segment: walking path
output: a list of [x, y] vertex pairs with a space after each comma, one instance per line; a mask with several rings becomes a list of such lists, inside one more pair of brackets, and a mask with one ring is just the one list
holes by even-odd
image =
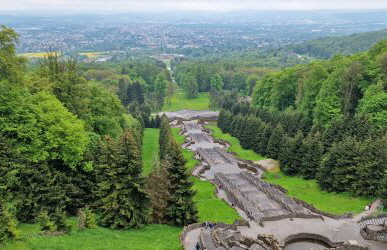
[[[192, 150], [196, 153], [196, 157], [202, 159], [202, 164], [199, 168], [194, 170], [193, 174], [213, 183], [216, 184], [215, 177], [218, 175], [229, 178], [234, 181], [229, 182], [225, 181], [239, 192], [235, 192], [235, 197], [230, 195], [229, 190], [225, 190], [224, 183], [222, 185], [223, 190], [219, 189], [217, 196], [223, 199], [237, 210], [241, 217], [250, 223], [250, 227], [244, 226], [237, 229], [243, 234], [241, 235], [255, 239], [258, 234], [271, 234], [281, 242], [290, 235], [301, 233], [313, 233], [322, 235], [333, 241], [345, 241], [352, 240], [363, 246], [370, 246], [372, 250], [383, 250], [387, 249], [387, 244], [374, 241], [367, 241], [362, 238], [360, 234], [360, 229], [355, 220], [335, 219], [326, 217], [318, 218], [290, 218], [280, 219], [273, 221], [265, 221], [262, 227], [257, 221], [248, 211], [246, 201], [242, 201], [242, 192], [252, 202], [254, 209], [261, 206], [260, 212], [269, 214], [278, 213], [289, 213], [285, 211], [279, 210], [278, 205], [285, 200], [291, 201], [292, 199], [283, 194], [266, 194], [255, 187], [253, 183], [260, 183], [259, 174], [251, 175], [252, 183], [241, 178], [244, 174], [240, 174], [248, 170], [239, 167], [238, 160], [228, 153], [222, 145], [215, 143], [212, 137], [204, 131], [202, 126], [193, 122], [185, 121], [182, 126], [189, 141], [186, 145], [188, 149]], [[186, 236], [183, 242], [186, 250], [193, 250], [200, 237], [200, 229], [196, 229], [189, 232]], [[377, 201], [367, 213], [362, 213], [354, 218], [360, 218], [373, 212], [379, 203]], [[311, 212], [306, 209], [299, 211], [304, 211], [309, 214]], [[241, 201], [238, 206], [237, 201]], [[290, 213], [293, 209], [289, 208]], [[230, 198], [236, 199], [231, 201]]]

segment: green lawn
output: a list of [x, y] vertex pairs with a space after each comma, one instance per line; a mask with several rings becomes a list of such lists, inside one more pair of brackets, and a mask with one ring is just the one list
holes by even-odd
[[[194, 198], [198, 210], [199, 220], [202, 221], [220, 222], [229, 223], [233, 223], [237, 219], [241, 218], [237, 212], [232, 208], [224, 201], [220, 199], [215, 196], [215, 189], [214, 185], [209, 182], [201, 180], [195, 177], [190, 177], [194, 183], [193, 189], [197, 191], [197, 193]], [[194, 154], [193, 152], [183, 148], [183, 154], [187, 162], [187, 167], [190, 171], [199, 162], [194, 158]], [[178, 144], [182, 145], [185, 141], [185, 137], [179, 134], [180, 128], [172, 128], [172, 133], [176, 140]]]
[[294, 177], [286, 176], [282, 173], [265, 173], [265, 180], [272, 183], [277, 184], [283, 187], [288, 190], [288, 194], [293, 197], [303, 200], [308, 203], [313, 205], [320, 210], [335, 214], [342, 214], [348, 212], [358, 213], [364, 211], [364, 207], [368, 204], [373, 200], [372, 198], [356, 197], [352, 196], [347, 193], [329, 193], [324, 191], [320, 188], [315, 180], [305, 180], [299, 177]]
[[236, 138], [227, 133], [227, 134], [223, 133], [220, 128], [215, 125], [210, 125], [206, 127], [212, 130], [212, 136], [215, 138], [224, 140], [230, 143], [230, 148], [229, 146], [228, 151], [236, 153], [238, 158], [255, 161], [261, 160], [266, 158], [256, 153], [252, 150], [249, 150], [243, 149], [239, 142], [240, 141]]
[[215, 188], [213, 184], [206, 181], [202, 181], [196, 177], [192, 177], [194, 184], [193, 188], [197, 191], [197, 193], [194, 198], [195, 203], [198, 210], [199, 220], [202, 222], [206, 221], [217, 222], [222, 222], [231, 224], [237, 219], [241, 219], [238, 213], [230, 206], [224, 201], [216, 197], [215, 192]]
[[39, 234], [39, 227], [35, 224], [21, 224], [19, 227], [20, 234], [19, 239], [11, 242], [2, 247], [3, 250], [104, 250], [108, 249], [121, 250], [141, 250], [145, 249], [154, 250], [180, 250], [179, 234], [181, 233], [181, 228], [167, 226], [165, 225], [149, 225], [137, 230], [112, 230], [104, 228], [91, 229], [82, 231], [76, 230], [76, 219], [72, 218], [68, 220], [73, 226], [73, 230], [69, 235], [54, 237], [33, 236]]
[[168, 111], [187, 110], [208, 110], [209, 108], [209, 97], [208, 93], [199, 93], [198, 97], [190, 99], [186, 97], [185, 93], [182, 89], [178, 89], [178, 90], [175, 95], [171, 98], [171, 102], [169, 105], [165, 99], [164, 105], [162, 109], [162, 111]]
[[[183, 155], [187, 161], [187, 165], [186, 163], [187, 169], [191, 171], [194, 167], [199, 161], [193, 157], [195, 155], [193, 151], [190, 151], [186, 149], [182, 148]], [[180, 128], [171, 128], [172, 133], [178, 144], [181, 145], [185, 142], [185, 136], [179, 134]]]
[[147, 128], [144, 130], [143, 141], [142, 149], [143, 167], [143, 175], [147, 176], [152, 171], [154, 160], [158, 158], [159, 148], [159, 129], [155, 128]]

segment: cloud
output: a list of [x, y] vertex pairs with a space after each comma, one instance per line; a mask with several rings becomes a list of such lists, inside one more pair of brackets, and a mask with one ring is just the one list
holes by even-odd
[[285, 9], [300, 10], [323, 9], [387, 9], [387, 0], [293, 0], [203, 0], [118, 0], [0, 0], [0, 10], [53, 10], [89, 12], [125, 12], [148, 11], [163, 11], [176, 10], [184, 11], [188, 10], [224, 11], [249, 10]]

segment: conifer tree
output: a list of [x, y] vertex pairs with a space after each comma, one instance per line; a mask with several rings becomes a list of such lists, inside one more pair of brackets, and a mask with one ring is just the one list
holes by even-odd
[[293, 147], [295, 143], [294, 142], [294, 138], [288, 136], [284, 136], [282, 139], [282, 146], [279, 154], [278, 159], [280, 165], [280, 169], [285, 172], [285, 166], [286, 166], [290, 163], [288, 162], [292, 162], [293, 152]]
[[186, 162], [182, 153], [179, 145], [173, 140], [171, 147], [171, 152], [167, 158], [171, 163], [168, 169], [168, 171], [170, 182], [169, 192], [172, 196], [168, 199], [167, 206], [167, 212], [165, 218], [168, 224], [176, 226], [183, 226], [197, 222], [197, 211], [194, 204], [193, 199], [196, 192], [192, 190], [193, 182], [189, 180], [189, 175], [185, 166]]
[[15, 238], [17, 234], [17, 221], [10, 208], [8, 203], [0, 197], [0, 246], [4, 241]]
[[300, 174], [306, 179], [314, 179], [316, 175], [317, 171], [318, 168], [321, 161], [323, 151], [323, 147], [321, 141], [321, 136], [319, 133], [313, 134], [311, 133], [304, 139], [301, 150], [302, 154], [302, 158], [303, 158], [301, 162]]
[[356, 159], [356, 171], [353, 173], [354, 177], [354, 181], [350, 187], [349, 191], [354, 194], [358, 195], [367, 196], [373, 196], [378, 193], [378, 191], [381, 186], [381, 179], [383, 179], [387, 164], [387, 140], [386, 136], [380, 137], [382, 138], [369, 139], [359, 142], [359, 154]]
[[354, 175], [357, 167], [356, 163], [359, 155], [359, 143], [352, 137], [346, 137], [343, 141], [339, 141], [333, 144], [329, 151], [325, 154], [321, 163], [316, 177], [318, 182], [322, 188], [328, 191], [339, 192], [348, 191], [352, 184], [356, 181], [356, 177]]
[[62, 185], [67, 179], [64, 172], [62, 172], [53, 165], [55, 163], [48, 164], [44, 162], [42, 163], [31, 164], [28, 166], [24, 166], [20, 167], [17, 175], [20, 180], [18, 187], [17, 187], [19, 196], [22, 201], [18, 207], [17, 216], [20, 221], [29, 222], [34, 220], [42, 210], [46, 210], [49, 215], [55, 212], [55, 208], [65, 209], [68, 198], [65, 190]]
[[267, 146], [271, 136], [272, 132], [272, 127], [269, 125], [265, 124], [263, 127], [262, 131], [262, 135], [260, 136], [259, 153], [262, 155], [266, 155], [267, 153]]
[[89, 207], [90, 206], [85, 206], [83, 210], [83, 211], [85, 215], [85, 228], [93, 229], [97, 227], [96, 216], [93, 212]]
[[164, 159], [165, 159], [166, 155], [168, 155], [170, 148], [170, 143], [172, 139], [172, 136], [169, 124], [168, 118], [164, 115], [163, 116], [161, 119], [160, 131], [159, 138], [159, 155], [161, 160]]
[[106, 138], [106, 144], [102, 153], [102, 164], [104, 178], [100, 184], [101, 210], [101, 224], [108, 227], [116, 229], [138, 228], [147, 222], [149, 209], [148, 208], [149, 198], [145, 190], [145, 181], [141, 174], [142, 165], [141, 160], [141, 155], [132, 133], [126, 131], [121, 137], [119, 143], [114, 142], [111, 138]]
[[283, 170], [285, 174], [292, 175], [296, 175], [300, 173], [300, 171], [303, 159], [302, 155], [301, 146], [302, 148], [303, 137], [301, 132], [298, 132], [295, 137], [291, 140], [288, 141], [289, 145], [288, 154], [290, 157], [287, 161], [287, 163], [283, 166]]
[[285, 132], [282, 126], [281, 125], [277, 125], [277, 126], [273, 131], [268, 142], [267, 149], [266, 148], [267, 154], [268, 156], [274, 159], [278, 159], [282, 144], [282, 139], [285, 134]]
[[164, 159], [163, 161], [155, 163], [153, 170], [150, 174], [148, 178], [147, 186], [147, 190], [151, 198], [151, 216], [154, 223], [161, 224], [165, 223], [165, 219], [168, 201], [170, 198], [169, 188], [170, 184], [168, 172], [168, 168], [170, 167], [170, 163]]
[[[164, 219], [168, 224], [176, 226], [184, 226], [193, 223], [197, 221], [197, 211], [193, 201], [193, 197], [196, 192], [192, 190], [193, 182], [189, 180], [189, 174], [186, 168], [186, 161], [179, 146], [171, 135], [168, 121], [165, 116], [162, 120], [161, 130], [165, 132], [164, 136], [160, 131], [160, 137], [164, 138], [159, 142], [165, 144], [164, 149], [161, 153], [160, 158], [165, 160], [170, 164], [167, 168], [169, 183], [168, 191], [170, 196], [167, 201], [167, 207]], [[162, 146], [160, 143], [160, 149]]]

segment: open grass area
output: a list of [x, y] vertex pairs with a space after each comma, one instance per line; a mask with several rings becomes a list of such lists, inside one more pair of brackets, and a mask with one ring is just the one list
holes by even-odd
[[110, 52], [80, 52], [77, 54], [82, 55], [88, 57], [90, 59], [95, 59], [100, 56], [106, 55]]
[[[237, 219], [241, 218], [237, 212], [237, 211], [232, 208], [224, 201], [216, 197], [215, 193], [215, 189], [214, 185], [209, 182], [201, 180], [195, 177], [191, 177], [194, 184], [193, 188], [197, 193], [194, 198], [198, 212], [199, 220], [203, 222], [206, 221], [216, 222], [233, 223]], [[187, 167], [190, 171], [199, 162], [194, 158], [194, 154], [193, 152], [183, 148], [183, 154], [187, 162]], [[172, 128], [172, 133], [177, 142], [181, 145], [185, 142], [185, 137], [179, 134], [180, 128]]]
[[[19, 53], [18, 56], [25, 57], [29, 59], [38, 58], [45, 58], [47, 56], [47, 52], [34, 52], [32, 53]], [[57, 53], [60, 55], [60, 52]]]
[[236, 138], [227, 133], [227, 134], [223, 133], [220, 128], [215, 125], [210, 125], [206, 127], [212, 130], [212, 136], [215, 138], [224, 140], [230, 143], [230, 148], [229, 146], [228, 151], [232, 152], [237, 154], [237, 157], [242, 159], [256, 161], [264, 159], [266, 159], [266, 157], [264, 157], [259, 154], [258, 154], [252, 150], [249, 150], [243, 149], [239, 142], [240, 141]]
[[159, 147], [159, 129], [155, 128], [147, 128], [144, 130], [143, 141], [142, 149], [143, 167], [143, 175], [146, 176], [152, 171], [153, 165], [155, 159], [158, 159]]
[[[183, 155], [187, 161], [187, 163], [186, 165], [188, 170], [191, 171], [194, 167], [199, 161], [198, 160], [194, 158], [194, 152], [183, 148]], [[173, 135], [179, 145], [182, 145], [185, 141], [185, 136], [179, 134], [180, 130], [180, 128], [171, 128], [172, 132]]]
[[103, 228], [91, 229], [80, 231], [75, 228], [77, 223], [75, 218], [70, 218], [69, 223], [73, 225], [73, 230], [70, 234], [63, 236], [39, 236], [39, 226], [36, 224], [21, 224], [19, 227], [19, 239], [13, 241], [0, 248], [3, 250], [104, 250], [108, 249], [121, 250], [141, 250], [145, 249], [154, 250], [180, 250], [179, 234], [181, 233], [181, 228], [167, 226], [165, 225], [149, 225], [140, 229], [124, 230], [114, 230]]
[[180, 88], [179, 88], [176, 93], [171, 99], [171, 103], [169, 104], [165, 100], [164, 105], [162, 111], [167, 111], [188, 110], [208, 110], [210, 102], [209, 101], [209, 94], [207, 93], [199, 93], [198, 97], [197, 98], [193, 98], [191, 99], [187, 98], [185, 92]]
[[222, 222], [232, 224], [236, 220], [241, 218], [238, 213], [223, 200], [216, 197], [215, 192], [215, 188], [213, 184], [206, 181], [202, 181], [196, 177], [192, 177], [194, 184], [193, 189], [197, 191], [197, 193], [194, 198], [198, 212], [199, 220], [202, 222], [208, 221], [215, 222]]
[[348, 212], [358, 213], [364, 211], [364, 207], [370, 203], [373, 199], [372, 198], [354, 197], [347, 193], [331, 193], [321, 190], [316, 181], [317, 180], [305, 180], [299, 177], [295, 177], [285, 176], [282, 172], [276, 173], [265, 173], [265, 180], [272, 183], [279, 185], [288, 190], [288, 194], [293, 197], [295, 197], [315, 206], [317, 208], [323, 211], [335, 214], [342, 214]]

